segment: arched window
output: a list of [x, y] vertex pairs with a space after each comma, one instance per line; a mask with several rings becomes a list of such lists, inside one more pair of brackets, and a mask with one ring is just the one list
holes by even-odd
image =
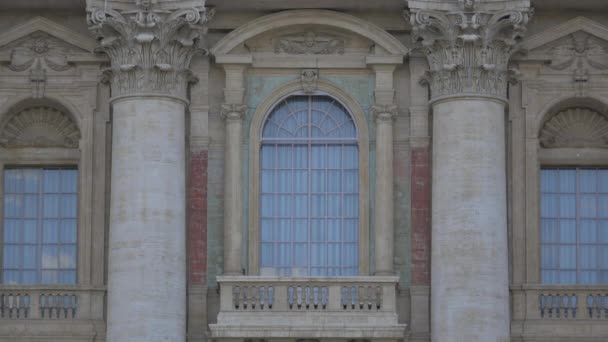
[[273, 108], [263, 126], [260, 155], [260, 202], [259, 206], [260, 258], [260, 275], [299, 276], [338, 276], [357, 275], [359, 271], [359, 160], [356, 127], [352, 117], [343, 105], [329, 96], [298, 96], [285, 98]]

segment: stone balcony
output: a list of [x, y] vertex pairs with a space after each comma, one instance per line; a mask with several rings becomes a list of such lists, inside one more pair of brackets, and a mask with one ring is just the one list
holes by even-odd
[[105, 335], [104, 306], [105, 289], [79, 286], [46, 286], [0, 285], [0, 342], [31, 341], [43, 340], [82, 342], [101, 338]]
[[572, 341], [576, 340], [603, 341], [608, 341], [608, 288], [604, 286], [562, 285], [524, 285], [511, 288], [513, 303], [513, 318], [511, 328], [513, 336], [520, 335], [524, 337], [526, 341]]
[[220, 288], [220, 310], [217, 323], [210, 325], [211, 335], [213, 339], [339, 339], [396, 340], [405, 338], [406, 325], [398, 323], [396, 307], [396, 291], [398, 278], [391, 276], [373, 277], [369, 276], [332, 278], [295, 278], [256, 276], [219, 276], [218, 281]]

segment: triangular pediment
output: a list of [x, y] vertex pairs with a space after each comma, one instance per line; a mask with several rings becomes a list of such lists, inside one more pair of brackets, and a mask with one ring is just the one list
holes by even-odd
[[608, 42], [608, 27], [605, 26], [590, 19], [585, 17], [577, 17], [562, 24], [558, 25], [539, 33], [529, 37], [522, 42], [521, 47], [524, 51], [531, 53], [547, 50], [554, 46], [564, 42], [570, 40], [572, 35], [581, 31], [591, 36], [596, 40]]
[[16, 26], [0, 35], [0, 48], [4, 48], [13, 43], [25, 39], [29, 36], [35, 34], [46, 34], [79, 49], [84, 50], [81, 52], [87, 52], [92, 53], [96, 45], [96, 41], [91, 37], [79, 33], [73, 30], [43, 17], [36, 17], [22, 24]]

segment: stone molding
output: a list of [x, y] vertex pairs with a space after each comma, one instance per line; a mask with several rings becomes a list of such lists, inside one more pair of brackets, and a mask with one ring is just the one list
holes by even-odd
[[565, 147], [597, 147], [604, 148], [608, 147], [608, 120], [604, 116], [593, 110], [585, 108], [572, 108], [561, 112], [553, 116], [546, 122], [541, 130], [539, 139], [542, 147], [548, 148]]
[[593, 40], [590, 34], [583, 31], [578, 31], [570, 34], [570, 42], [551, 48], [550, 53], [552, 58], [549, 67], [555, 70], [559, 70], [572, 69], [574, 82], [587, 82], [589, 78], [589, 67], [600, 70], [604, 70], [608, 68], [608, 53], [605, 48]]
[[221, 104], [220, 116], [227, 122], [236, 121], [240, 121], [244, 119], [246, 115], [247, 109], [247, 105], [237, 104]]
[[103, 72], [110, 82], [115, 96], [122, 96], [140, 93], [153, 93], [185, 98], [188, 83], [194, 80], [189, 68], [192, 57], [198, 53], [206, 53], [204, 38], [208, 23], [215, 11], [206, 9], [203, 0], [199, 1], [200, 5], [176, 10], [162, 10], [158, 4], [143, 0], [138, 0], [132, 10], [119, 11], [100, 7], [87, 7], [87, 20], [91, 30], [96, 34], [100, 43], [98, 49], [109, 55], [112, 66]]
[[412, 37], [419, 50], [426, 54], [430, 69], [420, 82], [430, 85], [432, 98], [465, 94], [480, 94], [505, 98], [506, 94], [507, 82], [516, 72], [508, 69], [509, 58], [516, 49], [516, 45], [522, 37], [532, 12], [529, 8], [521, 7], [512, 10], [486, 11], [478, 9], [473, 1], [461, 2], [461, 10], [448, 12], [439, 10], [413, 9], [406, 14], [413, 28]]
[[372, 106], [371, 110], [374, 118], [377, 124], [382, 122], [384, 123], [388, 123], [392, 124], [397, 116], [398, 112], [398, 107], [393, 104], [377, 104]]
[[51, 147], [78, 148], [79, 142], [81, 135], [77, 126], [71, 118], [63, 112], [55, 108], [47, 106], [36, 106], [27, 108], [11, 116], [3, 126], [0, 135], [0, 145], [4, 147]]

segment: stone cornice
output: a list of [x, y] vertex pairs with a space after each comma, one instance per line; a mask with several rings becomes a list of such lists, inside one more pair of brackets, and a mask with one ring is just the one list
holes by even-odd
[[119, 11], [110, 8], [89, 6], [87, 10], [87, 20], [91, 30], [95, 33], [99, 41], [98, 49], [106, 53], [111, 58], [111, 67], [103, 71], [112, 85], [113, 96], [127, 96], [138, 93], [146, 93], [166, 95], [185, 98], [188, 82], [194, 80], [189, 69], [191, 58], [198, 53], [206, 53], [204, 37], [208, 22], [214, 13], [204, 8], [204, 0], [199, 0], [195, 6], [173, 10], [164, 9], [161, 2], [137, 0], [133, 8]]
[[432, 97], [436, 98], [455, 95], [471, 95], [476, 94], [502, 97], [506, 97], [507, 82], [516, 72], [508, 69], [509, 59], [523, 35], [532, 12], [530, 8], [519, 6], [509, 9], [494, 11], [480, 10], [474, 1], [462, 1], [458, 11], [429, 10], [421, 8], [413, 8], [406, 14], [413, 28], [412, 37], [418, 50], [426, 54], [430, 68], [422, 81], [430, 84]]

